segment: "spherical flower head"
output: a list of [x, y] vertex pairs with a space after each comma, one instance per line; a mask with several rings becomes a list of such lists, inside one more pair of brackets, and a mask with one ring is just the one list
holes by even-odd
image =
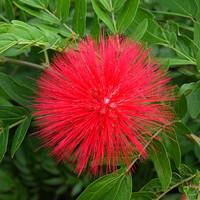
[[73, 163], [76, 171], [80, 175], [86, 168], [96, 174], [100, 172], [105, 165], [108, 171], [116, 169], [117, 165], [122, 162], [129, 166], [135, 156], [142, 155], [144, 158], [147, 154], [144, 147], [154, 135], [155, 131], [160, 127], [170, 123], [173, 118], [173, 114], [169, 105], [170, 100], [174, 100], [172, 88], [168, 83], [170, 79], [165, 73], [160, 70], [158, 65], [149, 54], [149, 50], [145, 51], [142, 45], [128, 39], [121, 39], [117, 36], [112, 36], [106, 39], [101, 38], [100, 42], [96, 42], [89, 37], [79, 42], [77, 48], [71, 48], [55, 58], [52, 63], [51, 67], [45, 70], [38, 82], [38, 90], [36, 100], [34, 107], [36, 111], [34, 112], [39, 129], [39, 136], [42, 140], [45, 146], [51, 149], [51, 155], [61, 161], [67, 161]]

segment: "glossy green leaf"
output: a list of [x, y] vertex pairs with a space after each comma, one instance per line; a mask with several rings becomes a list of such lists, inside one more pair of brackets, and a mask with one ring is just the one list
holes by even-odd
[[40, 0], [20, 0], [18, 1], [32, 7], [41, 9], [45, 8], [45, 5], [41, 3], [43, 2]]
[[198, 85], [194, 82], [189, 82], [191, 83], [186, 83], [181, 86], [179, 92], [180, 95], [184, 95], [182, 94], [187, 95], [192, 92], [192, 90], [196, 88], [197, 86]]
[[164, 137], [164, 141], [166, 149], [168, 153], [168, 156], [173, 159], [174, 163], [178, 169], [181, 163], [181, 152], [178, 140], [177, 139], [176, 132], [173, 132]]
[[27, 132], [31, 122], [31, 118], [32, 120], [31, 116], [27, 116], [24, 120], [17, 128], [15, 134], [13, 138], [11, 149], [11, 156], [13, 157], [15, 153], [18, 149], [23, 141]]
[[84, 35], [86, 26], [86, 17], [87, 5], [87, 1], [85, 0], [78, 0], [74, 2], [75, 4], [75, 12], [73, 18], [73, 27], [74, 31], [80, 35], [82, 37]]
[[8, 141], [9, 135], [9, 129], [10, 128], [6, 127], [0, 132], [0, 162], [1, 162], [7, 150]]
[[135, 27], [135, 28], [129, 35], [130, 37], [137, 41], [139, 41], [144, 35], [147, 29], [148, 25], [148, 19], [145, 18], [140, 24], [139, 23], [137, 27]]
[[200, 113], [200, 108], [199, 104], [200, 100], [200, 87], [194, 89], [193, 90], [190, 94], [186, 96], [187, 102], [188, 111], [190, 114], [192, 118], [197, 118]]
[[123, 6], [127, 0], [112, 0], [113, 4], [114, 11], [116, 12], [120, 10]]
[[70, 2], [70, 0], [57, 0], [56, 3], [56, 7], [57, 5], [56, 10], [56, 15], [64, 22], [66, 22], [67, 18], [69, 14]]
[[112, 32], [114, 33], [115, 31], [114, 26], [110, 18], [109, 14], [104, 11], [99, 5], [97, 0], [91, 0], [93, 8], [95, 12], [99, 18], [100, 19], [106, 24], [111, 31]]
[[36, 10], [30, 9], [30, 8], [18, 3], [15, 0], [15, 5], [22, 10], [33, 16], [38, 18], [51, 24], [60, 24], [60, 20], [54, 15], [47, 12], [43, 10]]
[[112, 4], [112, 0], [111, 1], [109, 0], [100, 0], [98, 1], [102, 4], [104, 8], [110, 12], [112, 10], [112, 6], [111, 8]]
[[132, 22], [133, 21], [135, 16], [137, 12], [138, 7], [140, 2], [140, 0], [127, 0], [125, 3], [124, 7], [123, 8], [120, 12], [116, 20], [117, 28], [118, 32], [120, 33], [124, 33], [129, 26]]
[[2, 33], [4, 34], [0, 34], [0, 54], [4, 53], [5, 51], [14, 46], [17, 44], [16, 37], [12, 34], [6, 33]]
[[130, 174], [126, 174], [121, 170], [118, 171], [113, 173], [99, 178], [90, 184], [81, 194], [78, 198], [77, 200], [112, 200], [130, 200], [131, 195], [132, 191], [132, 178]]
[[170, 163], [167, 152], [163, 144], [160, 142], [156, 140], [154, 140], [153, 144], [153, 148], [149, 150], [149, 154], [150, 158], [153, 162], [157, 173], [160, 181], [162, 185], [162, 186], [165, 190], [169, 185], [171, 181], [172, 175], [172, 173]]
[[180, 119], [184, 117], [187, 111], [187, 103], [185, 95], [182, 95], [176, 102], [175, 106], [175, 110], [176, 114]]
[[21, 119], [26, 115], [28, 114], [28, 111], [22, 107], [16, 106], [1, 106], [0, 104], [0, 120], [17, 120]]
[[30, 105], [30, 101], [32, 96], [33, 96], [33, 91], [30, 89], [26, 87], [19, 84], [15, 81], [9, 76], [7, 74], [1, 73], [0, 74], [0, 86], [5, 92], [8, 96], [18, 103], [22, 105]]

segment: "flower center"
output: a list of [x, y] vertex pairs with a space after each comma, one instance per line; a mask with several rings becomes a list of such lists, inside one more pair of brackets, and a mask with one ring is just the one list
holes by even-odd
[[116, 104], [113, 102], [111, 102], [110, 98], [106, 97], [103, 99], [102, 105], [101, 103], [100, 113], [102, 114], [106, 114], [106, 112], [112, 109], [116, 108]]

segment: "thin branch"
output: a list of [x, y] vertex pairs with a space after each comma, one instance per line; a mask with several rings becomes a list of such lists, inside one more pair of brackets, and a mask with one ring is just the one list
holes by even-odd
[[115, 33], [117, 33], [116, 20], [115, 19], [114, 10], [112, 4], [112, 0], [109, 1], [111, 12], [112, 20], [114, 27]]
[[5, 57], [1, 57], [0, 60], [0, 62], [9, 62], [18, 64], [23, 65], [29, 66], [35, 68], [39, 69], [43, 69], [45, 68], [40, 65], [30, 62], [16, 59]]
[[181, 122], [179, 121], [174, 121], [170, 123], [163, 126], [158, 129], [156, 133], [152, 136], [150, 140], [144, 147], [141, 153], [139, 153], [139, 154], [128, 167], [126, 171], [125, 170], [126, 175], [131, 169], [137, 160], [140, 159], [141, 155], [142, 157], [142, 154], [148, 147], [152, 142], [154, 138], [156, 138], [164, 128], [173, 124], [177, 122]]
[[47, 50], [44, 50], [45, 61], [48, 66], [50, 63], [48, 54]]
[[196, 175], [197, 174], [193, 174], [193, 175], [185, 179], [184, 179], [171, 187], [167, 190], [164, 192], [157, 198], [155, 199], [157, 200], [161, 199], [163, 196], [173, 189], [184, 183], [189, 181], [193, 179]]

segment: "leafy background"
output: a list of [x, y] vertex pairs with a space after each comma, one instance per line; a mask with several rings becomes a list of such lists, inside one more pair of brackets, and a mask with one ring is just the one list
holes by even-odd
[[[174, 200], [183, 199], [196, 200], [200, 197], [199, 193], [200, 181], [199, 167], [200, 159], [200, 40], [200, 0], [194, 0], [81, 0], [0, 0], [0, 161], [0, 200], [39, 200], [44, 199], [61, 200], [65, 199], [92, 200], [144, 200], [157, 199]], [[149, 149], [149, 159], [143, 160], [135, 159], [129, 169], [122, 167], [115, 173], [106, 175], [97, 179], [85, 174], [78, 178], [67, 164], [58, 164], [48, 156], [48, 152], [40, 147], [39, 141], [31, 135], [36, 131], [32, 115], [31, 101], [36, 87], [35, 83], [41, 73], [48, 65], [55, 53], [60, 52], [71, 44], [75, 44], [80, 38], [84, 38], [88, 34], [98, 40], [101, 33], [105, 35], [118, 34], [127, 36], [144, 44], [144, 46], [152, 48], [152, 53], [162, 65], [163, 69], [167, 71], [172, 78], [172, 84], [177, 85], [177, 102], [173, 105], [177, 118], [174, 122], [174, 132], [169, 135], [173, 138], [170, 140], [165, 137], [166, 127], [161, 127], [155, 134], [160, 134], [164, 137], [162, 141], [151, 141], [157, 149], [157, 153]]]

